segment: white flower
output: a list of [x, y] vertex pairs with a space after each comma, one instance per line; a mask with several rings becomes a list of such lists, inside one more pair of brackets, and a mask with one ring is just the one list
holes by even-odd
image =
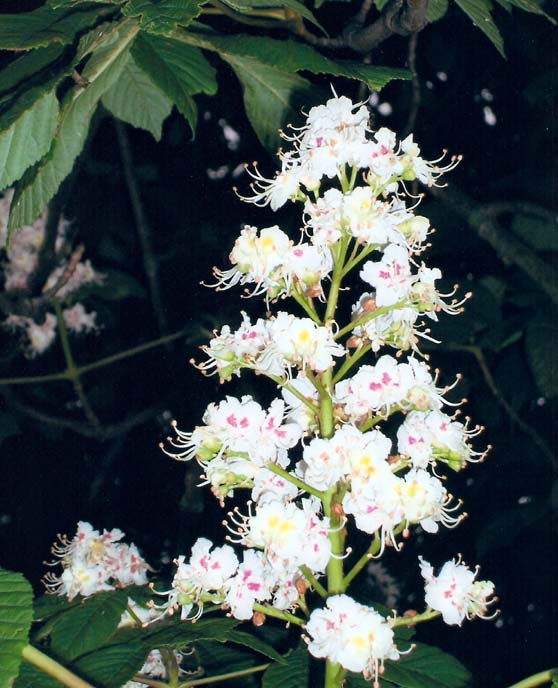
[[[139, 553], [135, 545], [129, 545], [119, 542], [124, 536], [123, 532], [117, 529], [100, 532], [94, 529], [90, 523], [79, 521], [76, 536], [69, 540], [66, 536], [59, 536], [60, 542], [54, 544], [51, 551], [59, 559], [64, 571], [58, 576], [50, 572], [43, 578], [48, 592], [67, 596], [70, 600], [77, 595], [87, 596], [103, 590], [111, 590], [116, 585], [123, 587], [134, 584], [143, 586], [147, 581], [147, 571], [151, 569]], [[59, 562], [51, 562], [52, 567]]]
[[376, 302], [378, 307], [395, 305], [399, 301], [406, 300], [411, 286], [414, 280], [410, 267], [408, 250], [402, 246], [391, 244], [385, 250], [381, 261], [377, 262], [368, 261], [364, 264], [360, 274], [361, 278], [376, 289]]
[[372, 608], [359, 604], [347, 595], [335, 595], [327, 599], [326, 608], [313, 610], [306, 627], [310, 639], [308, 646], [309, 652], [315, 657], [328, 659], [332, 662], [341, 664], [347, 670], [364, 674], [364, 679], [377, 681], [378, 675], [385, 659], [398, 660], [399, 653], [393, 642], [394, 636], [393, 631], [386, 620]]
[[433, 567], [421, 557], [419, 558], [421, 573], [425, 581], [425, 600], [427, 605], [437, 611], [441, 612], [443, 619], [448, 625], [461, 625], [465, 618], [470, 619], [476, 616], [483, 618], [494, 618], [488, 615], [488, 607], [497, 600], [489, 598], [494, 594], [494, 584], [490, 581], [475, 581], [478, 572], [478, 568], [473, 572], [464, 564], [459, 561], [452, 560], [445, 563], [437, 576], [434, 576]]
[[249, 620], [252, 615], [254, 602], [262, 602], [270, 598], [273, 585], [273, 581], [265, 565], [262, 553], [248, 548], [244, 553], [242, 562], [239, 566], [236, 575], [228, 580], [225, 585], [226, 593], [224, 601], [230, 608], [232, 615], [239, 620]]

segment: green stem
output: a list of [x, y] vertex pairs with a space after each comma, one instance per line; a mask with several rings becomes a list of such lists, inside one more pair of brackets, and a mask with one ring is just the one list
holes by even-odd
[[304, 626], [305, 622], [295, 615], [285, 611], [282, 611], [272, 607], [258, 603], [253, 603], [253, 610], [256, 612], [260, 612], [268, 616], [282, 620], [288, 623], [292, 623], [299, 626]]
[[309, 303], [307, 299], [306, 295], [300, 293], [296, 287], [291, 291], [291, 295], [303, 309], [306, 313], [316, 324], [321, 325], [321, 320], [313, 304]]
[[266, 464], [266, 468], [277, 475], [282, 477], [289, 482], [308, 493], [313, 495], [320, 499], [323, 498], [325, 493], [310, 486], [308, 484], [294, 476], [278, 465], [273, 463]]
[[550, 682], [558, 680], [558, 668], [553, 668], [536, 674], [535, 674], [516, 683], [508, 688], [532, 688], [543, 685]]
[[345, 590], [362, 569], [370, 560], [373, 556], [377, 554], [380, 548], [380, 537], [376, 534], [372, 542], [366, 551], [347, 574], [344, 579], [343, 582]]
[[94, 688], [91, 684], [80, 678], [50, 657], [31, 645], [27, 645], [22, 652], [23, 659], [37, 668], [44, 673], [54, 678], [69, 688]]
[[143, 627], [143, 623], [141, 619], [138, 616], [130, 605], [126, 606], [126, 611], [128, 614], [135, 622], [140, 628]]
[[359, 430], [363, 433], [376, 425], [382, 421], [387, 419], [387, 417], [377, 416], [371, 416], [370, 418], [359, 426]]
[[399, 617], [392, 621], [390, 625], [394, 628], [400, 626], [413, 626], [419, 623], [426, 622], [431, 620], [441, 615], [440, 612], [431, 609], [427, 609], [426, 611], [420, 614], [417, 614], [411, 617]]
[[280, 377], [268, 374], [265, 374], [268, 378], [272, 380], [280, 387], [285, 389], [298, 399], [311, 410], [313, 414], [318, 414], [318, 408], [316, 404], [312, 401], [306, 397], [298, 390], [293, 386], [289, 384], [284, 382]]
[[345, 265], [343, 269], [343, 276], [347, 275], [350, 271], [354, 269], [359, 263], [371, 253], [379, 248], [379, 245], [371, 245], [363, 248], [361, 252], [356, 254], [355, 250]]
[[383, 306], [358, 318], [339, 330], [334, 337], [336, 340], [353, 331], [357, 327], [361, 326], [374, 319], [389, 312], [406, 307], [409, 304], [405, 301], [401, 301], [389, 306]]
[[334, 385], [338, 382], [344, 378], [347, 373], [360, 359], [363, 356], [371, 350], [371, 345], [362, 345], [356, 349], [354, 353], [348, 357], [341, 366], [335, 375], [333, 379], [333, 383]]
[[329, 595], [343, 593], [347, 587], [344, 585], [343, 566], [342, 554], [343, 556], [345, 534], [344, 529], [340, 527], [339, 517], [333, 513], [332, 508], [336, 494], [336, 485], [327, 492], [322, 501], [324, 509], [324, 514], [330, 519], [330, 531], [328, 536], [331, 546], [331, 555], [327, 567], [328, 591]]
[[311, 586], [321, 597], [325, 599], [328, 595], [327, 591], [315, 577], [312, 573], [308, 567], [304, 565], [300, 567], [300, 570], [304, 576], [307, 581]]
[[339, 688], [344, 677], [346, 673], [338, 663], [333, 663], [328, 659], [326, 662], [326, 668], [325, 677], [324, 688]]
[[271, 664], [267, 663], [246, 669], [227, 673], [215, 676], [208, 677], [180, 683], [178, 688], [192, 688], [196, 686], [207, 685], [217, 682], [265, 671]]

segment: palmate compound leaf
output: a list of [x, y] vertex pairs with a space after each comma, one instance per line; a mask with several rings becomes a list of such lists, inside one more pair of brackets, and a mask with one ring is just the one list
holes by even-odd
[[[416, 643], [415, 649], [408, 655], [404, 655], [397, 661], [385, 661], [385, 670], [381, 677], [381, 688], [391, 688], [395, 686], [402, 688], [468, 688], [471, 684], [471, 675], [463, 665], [454, 657], [437, 648], [420, 643]], [[347, 678], [347, 688], [370, 688], [370, 682], [353, 675]]]
[[270, 67], [287, 72], [307, 71], [316, 74], [329, 74], [363, 81], [372, 90], [379, 90], [393, 79], [407, 79], [411, 77], [409, 70], [372, 65], [365, 65], [359, 62], [347, 60], [333, 60], [322, 55], [312, 47], [292, 40], [281, 40], [244, 35], [230, 36], [219, 36], [184, 34], [180, 33], [176, 36], [183, 36], [185, 40], [196, 41], [197, 46], [218, 52], [220, 56], [227, 60], [232, 56], [236, 59], [250, 58]]
[[83, 655], [103, 646], [114, 633], [127, 606], [128, 594], [125, 590], [98, 593], [86, 599], [63, 614], [55, 623], [51, 635], [51, 647], [56, 654], [70, 662]]
[[172, 101], [188, 122], [194, 133], [196, 128], [197, 110], [192, 96], [198, 93], [215, 94], [217, 89], [215, 70], [196, 47], [169, 38], [146, 34], [141, 34], [135, 41], [132, 50], [132, 54], [137, 64]]
[[380, 89], [391, 80], [397, 78], [408, 78], [411, 74], [406, 70], [370, 66], [348, 61], [335, 61], [323, 56], [311, 47], [289, 40], [283, 41], [274, 39], [243, 35], [231, 37], [203, 35], [178, 31], [172, 36], [176, 39], [215, 52], [230, 65], [241, 82], [247, 115], [260, 140], [269, 149], [273, 150], [279, 144], [278, 129], [298, 117], [301, 107], [312, 103], [312, 96], [318, 95], [315, 88], [310, 86], [309, 82], [293, 73], [301, 71], [329, 74], [362, 80], [372, 89]]
[[62, 182], [72, 170], [75, 161], [82, 149], [87, 136], [91, 119], [103, 94], [116, 82], [127, 60], [130, 44], [138, 30], [133, 22], [121, 24], [118, 34], [118, 39], [99, 49], [93, 54], [82, 73], [82, 77], [89, 82], [86, 87], [75, 86], [67, 93], [62, 102], [58, 132], [47, 154], [32, 168], [27, 171], [22, 179], [17, 185], [11, 208], [9, 223], [9, 231], [32, 223], [55, 194]]
[[281, 664], [277, 663], [272, 664], [266, 671], [263, 676], [262, 683], [262, 688], [277, 688], [279, 685], [282, 688], [298, 688], [309, 685], [310, 671], [310, 659], [307, 647], [303, 643], [295, 649], [289, 652], [285, 657], [286, 662]]
[[114, 7], [101, 5], [97, 3], [84, 3], [76, 7], [53, 9], [45, 5], [30, 12], [15, 14], [0, 14], [0, 49], [19, 50], [39, 48], [54, 43], [65, 45], [73, 42], [77, 34], [101, 20], [101, 18], [114, 11]]
[[8, 128], [0, 131], [0, 189], [4, 189], [20, 178], [27, 169], [42, 158], [49, 150], [56, 130], [58, 121], [59, 103], [54, 91], [50, 91], [34, 102], [29, 109], [20, 114], [19, 118]]
[[466, 13], [477, 27], [486, 35], [496, 48], [501, 55], [505, 57], [504, 45], [502, 36], [491, 15], [491, 10], [492, 6], [489, 0], [456, 0], [457, 5]]
[[163, 123], [172, 110], [173, 103], [165, 94], [137, 64], [130, 54], [116, 83], [104, 93], [101, 102], [115, 117], [136, 127], [149, 131], [158, 142], [161, 138]]
[[33, 595], [31, 586], [21, 574], [0, 569], [0, 688], [10, 688], [19, 671], [22, 650], [28, 644], [28, 635], [33, 616], [32, 603]]

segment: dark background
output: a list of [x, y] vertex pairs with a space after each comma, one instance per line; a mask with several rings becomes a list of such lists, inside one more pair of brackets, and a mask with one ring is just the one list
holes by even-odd
[[[76, 520], [89, 520], [98, 528], [121, 527], [156, 567], [188, 549], [198, 535], [222, 539], [221, 514], [209, 492], [195, 489], [198, 470], [167, 458], [158, 448], [173, 417], [185, 431], [197, 425], [207, 404], [228, 394], [252, 393], [265, 402], [274, 393], [270, 385], [247, 376], [222, 388], [187, 364], [217, 325], [239, 323], [239, 308], [262, 314], [262, 301], [239, 301], [239, 290], [218, 294], [199, 285], [215, 264], [222, 266], [243, 223], [265, 226], [277, 223], [297, 237], [298, 207], [286, 207], [276, 215], [239, 202], [231, 187], [247, 190], [248, 178], [237, 166], [256, 159], [271, 177], [275, 162], [259, 145], [245, 117], [239, 87], [232, 73], [221, 67], [217, 97], [198, 100], [200, 116], [196, 139], [176, 112], [166, 121], [161, 144], [144, 132], [129, 130], [137, 177], [154, 242], [169, 331], [188, 329], [184, 339], [84, 376], [87, 395], [103, 423], [114, 424], [155, 405], [154, 418], [106, 441], [86, 438], [51, 421], [40, 421], [11, 409], [20, 429], [1, 445], [0, 542], [2, 566], [23, 572], [38, 589], [51, 543], [57, 532], [74, 532]], [[464, 501], [469, 517], [458, 529], [413, 537], [400, 554], [390, 551], [383, 561], [394, 577], [406, 572], [400, 587], [400, 610], [420, 606], [421, 583], [415, 556], [419, 551], [436, 566], [461, 552], [468, 564], [482, 563], [482, 576], [495, 581], [502, 613], [497, 622], [476, 621], [460, 629], [435, 622], [419, 629], [418, 639], [436, 644], [460, 658], [473, 672], [477, 686], [503, 686], [556, 664], [556, 462], [534, 442], [533, 433], [548, 447], [555, 446], [555, 400], [550, 383], [542, 387], [528, 343], [538, 336], [552, 348], [557, 325], [554, 306], [537, 285], [480, 239], [468, 223], [444, 204], [427, 197], [421, 210], [438, 227], [427, 261], [442, 268], [449, 285], [456, 281], [475, 296], [461, 319], [446, 317], [440, 328], [443, 344], [431, 352], [433, 367], [440, 366], [445, 383], [459, 370], [466, 378], [453, 398], [468, 396], [467, 415], [488, 428], [476, 446], [495, 445], [486, 462], [451, 478], [450, 486]], [[555, 31], [543, 18], [496, 9], [496, 19], [505, 37], [508, 60], [503, 60], [485, 38], [454, 5], [446, 17], [419, 34], [416, 66], [421, 82], [421, 104], [414, 132], [426, 158], [435, 158], [442, 147], [464, 155], [463, 164], [445, 180], [479, 202], [522, 199], [557, 211], [556, 81], [558, 73]], [[88, 362], [160, 336], [151, 306], [113, 122], [99, 114], [94, 135], [69, 185], [65, 215], [72, 220], [76, 239], [86, 243], [86, 255], [99, 270], [124, 273], [102, 293], [87, 297], [104, 326], [98, 335], [74, 340], [74, 353], [79, 363]], [[10, 388], [18, 402], [50, 416], [82, 420], [71, 386], [63, 382]], [[0, 375], [41, 375], [64, 367], [59, 346], [33, 361], [26, 360], [6, 333], [0, 335]], [[378, 102], [391, 104], [392, 114], [384, 116], [374, 107], [374, 125], [403, 130], [410, 110], [411, 84], [398, 81], [383, 89]], [[374, 56], [377, 63], [404, 66], [408, 41], [394, 37]], [[459, 348], [471, 344], [481, 347], [498, 393], [512, 407], [512, 414], [500, 403], [474, 356]], [[539, 254], [555, 267], [556, 239], [546, 233]], [[528, 247], [531, 227], [505, 216], [504, 230], [520, 232]], [[357, 99], [358, 84], [336, 80], [337, 92]], [[496, 341], [505, 325], [516, 341], [500, 349]], [[239, 134], [236, 147], [224, 135], [225, 122]], [[497, 122], [489, 126], [482, 113], [485, 106], [491, 107]], [[552, 357], [544, 360], [550, 379], [557, 375]], [[14, 3], [3, 2], [1, 11], [14, 11]], [[334, 22], [339, 5], [323, 21]], [[314, 82], [327, 90], [328, 81]]]

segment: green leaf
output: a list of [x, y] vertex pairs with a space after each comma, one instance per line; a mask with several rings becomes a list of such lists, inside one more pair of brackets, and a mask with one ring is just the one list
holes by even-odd
[[454, 657], [437, 648], [420, 643], [416, 643], [415, 649], [408, 655], [402, 657], [396, 662], [385, 662], [385, 672], [382, 678], [403, 688], [465, 688], [471, 684], [471, 676], [467, 669]]
[[21, 665], [19, 674], [12, 688], [63, 688], [63, 684], [47, 675], [27, 662], [23, 662]]
[[297, 688], [308, 685], [310, 676], [310, 667], [309, 654], [305, 645], [300, 645], [299, 647], [288, 653], [285, 657], [286, 662], [281, 664], [277, 663], [272, 664], [266, 671], [263, 676], [262, 683], [262, 688]]
[[548, 313], [540, 315], [531, 320], [527, 328], [525, 342], [528, 361], [536, 383], [542, 395], [551, 398], [558, 396], [558, 367], [556, 363], [556, 354], [558, 343], [558, 319], [554, 310]]
[[174, 103], [181, 114], [185, 117], [194, 132], [196, 128], [197, 110], [192, 95], [203, 92], [212, 95], [216, 93], [217, 87], [215, 71], [198, 48], [172, 39], [151, 35], [140, 35], [134, 44], [132, 51], [133, 56], [137, 63], [151, 78], [157, 85]]
[[116, 117], [136, 127], [149, 131], [158, 142], [161, 138], [163, 121], [169, 116], [172, 109], [173, 103], [153, 82], [149, 76], [137, 65], [130, 54], [118, 80], [102, 97], [102, 104]]
[[[387, 686], [395, 685], [401, 688], [466, 688], [471, 685], [471, 676], [465, 667], [454, 657], [428, 645], [417, 643], [416, 648], [408, 655], [404, 655], [397, 661], [385, 661], [385, 671], [381, 678], [381, 686]], [[369, 688], [371, 682], [366, 682], [362, 677], [350, 676], [347, 681], [349, 688]]]
[[122, 25], [119, 34], [119, 40], [105, 48], [101, 48], [93, 54], [82, 73], [83, 78], [91, 82], [85, 88], [76, 86], [67, 93], [62, 103], [59, 129], [47, 155], [25, 174], [22, 180], [18, 183], [12, 204], [8, 227], [10, 231], [21, 226], [31, 224], [55, 194], [62, 182], [72, 170], [75, 160], [81, 151], [85, 142], [91, 120], [100, 99], [118, 78], [127, 60], [129, 45], [138, 29], [132, 24]]
[[296, 0], [223, 0], [224, 3], [236, 11], [248, 13], [252, 10], [257, 9], [287, 8], [300, 15], [325, 33], [325, 30], [313, 14], [303, 3]]
[[110, 7], [101, 7], [94, 3], [84, 3], [81, 7], [55, 10], [47, 6], [40, 7], [32, 12], [13, 14], [0, 14], [0, 48], [21, 50], [41, 47], [54, 43], [65, 45], [73, 42], [77, 33], [97, 22], [108, 13], [115, 10]]
[[553, 251], [558, 252], [558, 222], [527, 215], [516, 214], [512, 221], [511, 228], [514, 233], [526, 244], [537, 251]]
[[379, 90], [393, 79], [407, 79], [411, 77], [409, 70], [370, 65], [365, 65], [355, 61], [333, 60], [322, 55], [312, 47], [290, 40], [281, 40], [244, 35], [228, 37], [224, 36], [215, 36], [193, 37], [191, 33], [185, 40], [197, 40], [200, 47], [217, 51], [223, 59], [230, 61], [230, 59], [249, 58], [273, 68], [288, 72], [308, 71], [315, 74], [330, 74], [364, 81], [371, 90]]
[[64, 612], [77, 605], [81, 604], [82, 598], [77, 597], [70, 601], [64, 596], [52, 594], [46, 594], [34, 599], [33, 603], [34, 613], [34, 621], [44, 621]]
[[33, 616], [32, 605], [33, 594], [31, 586], [21, 574], [0, 569], [0, 665], [2, 669], [0, 673], [0, 688], [10, 688], [19, 671], [22, 650], [28, 643], [28, 635]]
[[231, 66], [241, 83], [246, 113], [251, 124], [263, 145], [272, 150], [276, 148], [279, 142], [278, 130], [284, 126], [286, 122], [291, 121], [298, 116], [298, 111], [305, 100], [304, 94], [309, 92], [311, 87], [310, 83], [304, 79], [288, 72], [270, 67], [252, 58], [240, 58], [229, 54], [222, 56]]
[[237, 620], [216, 618], [214, 619], [203, 619], [194, 624], [178, 621], [163, 628], [148, 629], [140, 635], [150, 648], [167, 647], [177, 649], [184, 648], [197, 641], [206, 640], [212, 640], [225, 643], [229, 638], [230, 634], [238, 624]]
[[496, 48], [501, 55], [505, 58], [503, 39], [490, 13], [491, 9], [491, 5], [489, 0], [455, 0], [459, 7], [468, 15], [475, 25], [486, 35]]
[[448, 7], [448, 0], [429, 0], [427, 10], [426, 17], [428, 22], [432, 23], [442, 18], [446, 14]]
[[557, 24], [556, 20], [552, 16], [545, 12], [539, 4], [534, 0], [508, 0], [512, 5], [518, 8], [527, 12], [541, 15], [547, 18], [553, 25]]
[[285, 663], [285, 659], [270, 645], [262, 640], [247, 632], [237, 630], [233, 630], [229, 635], [229, 642], [245, 646], [256, 652], [264, 655], [280, 663]]
[[131, 0], [124, 7], [122, 11], [125, 16], [139, 16], [141, 27], [149, 32], [158, 33], [165, 35], [172, 31], [179, 25], [184, 27], [189, 25], [200, 13], [203, 0]]
[[140, 671], [148, 652], [142, 643], [128, 643], [108, 646], [79, 658], [72, 666], [72, 670], [92, 683], [97, 688], [120, 688], [136, 674]]
[[55, 93], [51, 91], [40, 98], [7, 129], [0, 133], [0, 189], [4, 189], [20, 178], [27, 169], [39, 160], [48, 152], [57, 126], [59, 106]]
[[111, 591], [98, 593], [86, 599], [79, 605], [64, 613], [54, 626], [51, 635], [51, 647], [59, 655], [69, 661], [98, 648], [104, 644], [115, 631], [127, 604], [127, 591]]

